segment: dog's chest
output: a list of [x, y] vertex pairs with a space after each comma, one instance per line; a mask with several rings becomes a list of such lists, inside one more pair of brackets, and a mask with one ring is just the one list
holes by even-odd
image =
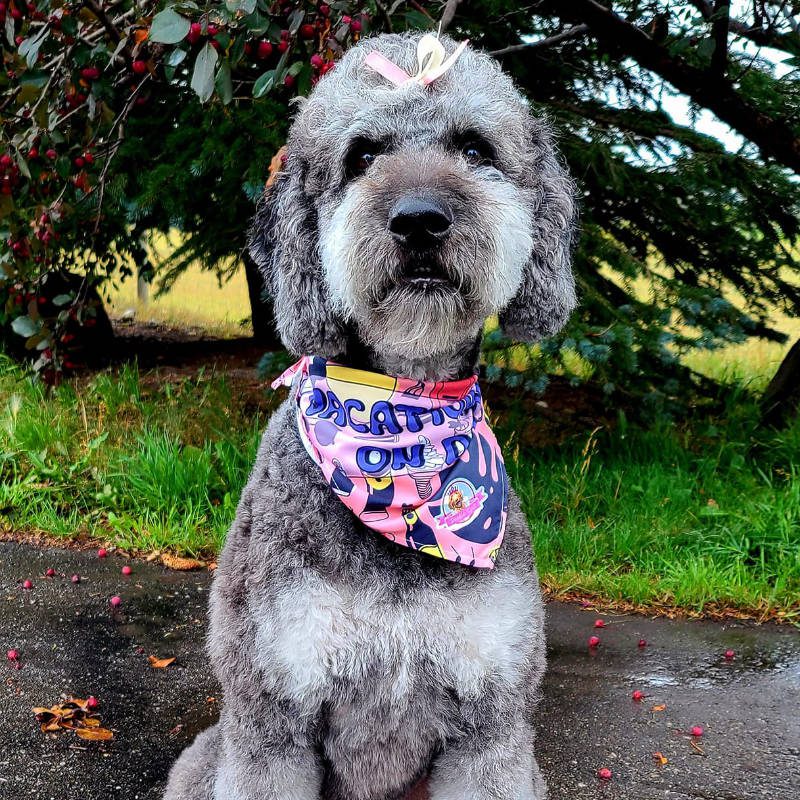
[[404, 596], [388, 598], [380, 585], [333, 584], [316, 574], [305, 574], [293, 585], [270, 592], [267, 615], [261, 615], [257, 632], [259, 660], [274, 689], [302, 705], [335, 704], [343, 699], [360, 703], [369, 698], [377, 704], [400, 705], [408, 703], [410, 698], [437, 688], [464, 698], [476, 697], [485, 689], [486, 682], [512, 684], [533, 645], [535, 599], [527, 581], [511, 573], [452, 592], [416, 590]]

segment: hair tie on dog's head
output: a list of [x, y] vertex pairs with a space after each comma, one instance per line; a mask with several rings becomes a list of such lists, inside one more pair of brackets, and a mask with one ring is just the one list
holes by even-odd
[[364, 63], [399, 88], [409, 82], [417, 82], [427, 86], [451, 68], [468, 44], [468, 40], [461, 43], [449, 58], [445, 58], [445, 50], [438, 37], [431, 34], [426, 34], [419, 41], [417, 47], [417, 73], [411, 76], [400, 67], [375, 50], [368, 54]]

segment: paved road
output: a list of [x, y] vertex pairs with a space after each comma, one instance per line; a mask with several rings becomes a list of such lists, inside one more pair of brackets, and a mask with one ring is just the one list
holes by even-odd
[[[210, 678], [202, 647], [209, 574], [175, 573], [154, 565], [135, 563], [132, 577], [121, 576], [121, 558], [98, 559], [93, 551], [40, 550], [24, 545], [0, 543], [0, 657], [11, 647], [20, 651], [20, 670], [2, 661], [3, 681], [0, 715], [0, 799], [158, 800], [169, 765], [195, 734], [216, 719], [218, 688]], [[553, 603], [548, 606], [550, 662], [540, 714], [538, 756], [549, 783], [551, 800], [677, 800], [684, 797], [705, 800], [796, 800], [800, 795], [800, 634], [794, 629], [644, 619], [632, 616], [603, 617], [612, 624], [599, 632], [603, 643], [594, 653], [586, 647], [597, 612]], [[65, 693], [98, 696], [103, 722], [116, 732], [109, 744], [85, 743], [66, 731], [50, 738], [40, 731], [29, 709], [54, 703]], [[177, 663], [164, 670], [152, 669], [146, 659], [150, 655], [177, 656]], [[685, 732], [694, 725], [705, 727], [696, 752]], [[614, 775], [608, 783], [597, 780], [597, 768], [609, 767]], [[121, 608], [113, 613], [107, 601], [116, 593], [124, 599]], [[658, 767], [652, 753], [661, 751], [669, 763]], [[640, 704], [630, 698], [636, 688], [648, 695]], [[723, 659], [727, 648], [737, 651], [734, 662]], [[42, 578], [49, 566], [59, 572], [56, 578]], [[33, 591], [20, 588], [25, 578], [34, 580]], [[83, 577], [78, 585], [69, 580], [76, 572]]]

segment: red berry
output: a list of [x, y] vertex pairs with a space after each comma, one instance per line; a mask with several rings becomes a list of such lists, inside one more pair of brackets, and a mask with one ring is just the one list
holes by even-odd
[[78, 584], [81, 582], [81, 578], [78, 574], [74, 574], [71, 578], [71, 582], [74, 584]]
[[726, 649], [724, 656], [726, 660], [732, 660], [735, 658], [735, 654], [734, 650], [730, 649], [728, 649], [727, 651]]
[[280, 34], [280, 38], [282, 41], [286, 41], [290, 38], [290, 34], [289, 30], [281, 30]]
[[85, 160], [84, 158], [79, 156], [74, 159], [74, 163], [77, 168], [81, 169], [83, 168], [85, 164]]
[[0, 166], [5, 168], [9, 167], [13, 165], [13, 158], [8, 154], [3, 154], [0, 158]]
[[348, 15], [343, 15], [342, 18], [342, 22], [344, 25], [348, 25], [352, 22], [352, 18]]
[[83, 154], [83, 158], [85, 162], [85, 163], [90, 165], [94, 163], [94, 157], [90, 152], [86, 152]]
[[91, 66], [82, 69], [80, 73], [83, 78], [87, 80], [95, 80], [100, 77], [100, 71], [97, 67]]
[[28, 153], [28, 158], [33, 159], [37, 158], [39, 154], [37, 149], [35, 148], [31, 148]]
[[691, 728], [691, 735], [695, 737], [699, 737], [703, 735], [704, 731], [703, 727], [699, 725], [696, 725]]
[[31, 590], [33, 588], [33, 584], [31, 580], [27, 579], [23, 582], [23, 589], [27, 590]]
[[147, 62], [141, 59], [133, 61], [132, 65], [132, 69], [135, 74], [139, 75], [143, 75], [147, 70]]
[[313, 68], [317, 69], [321, 68], [324, 64], [324, 60], [322, 56], [318, 54], [311, 55], [310, 63]]
[[280, 53], [284, 53], [289, 48], [289, 44], [287, 40], [282, 40], [278, 43], [277, 48]]
[[55, 160], [57, 156], [57, 153], [55, 149], [51, 148], [49, 148], [45, 153], [48, 159], [53, 160]]
[[257, 54], [259, 59], [267, 59], [272, 54], [273, 50], [273, 46], [270, 42], [266, 41], [260, 41], [258, 44]]
[[350, 24], [350, 30], [356, 33], [362, 31], [362, 23], [358, 20], [353, 20]]
[[214, 24], [209, 24], [207, 27], [207, 32], [209, 36], [215, 36], [218, 34], [219, 30], [218, 26]]
[[9, 649], [7, 653], [7, 659], [10, 661], [17, 661], [19, 658], [19, 652], [15, 649]]
[[287, 74], [284, 79], [284, 84], [286, 87], [291, 88], [295, 85], [296, 81], [295, 76]]
[[93, 696], [89, 696], [86, 702], [87, 708], [92, 709], [96, 708], [99, 704], [98, 700]]
[[632, 694], [632, 699], [636, 702], [640, 702], [645, 696], [643, 692], [639, 690], [635, 690]]
[[590, 648], [594, 648], [600, 645], [600, 638], [594, 635], [589, 638], [588, 643]]
[[612, 773], [610, 769], [606, 767], [603, 767], [598, 769], [597, 773], [598, 777], [602, 780], [610, 780], [612, 777]]
[[115, 608], [119, 607], [122, 603], [122, 600], [120, 596], [112, 596], [110, 599], [110, 605]]
[[56, 574], [55, 570], [52, 568], [48, 568], [46, 572], [46, 577], [51, 578], [55, 576]]
[[647, 645], [647, 641], [646, 640], [642, 638], [643, 639], [639, 639], [638, 643], [638, 647], [644, 647]]
[[128, 576], [132, 574], [132, 568], [128, 565], [124, 565], [121, 570], [121, 573], [126, 576]]
[[107, 549], [100, 547], [97, 552], [97, 556], [100, 558], [105, 558], [107, 555]]
[[201, 38], [202, 32], [202, 28], [200, 23], [193, 23], [190, 25], [190, 29], [187, 34], [186, 39], [192, 44], [196, 43]]
[[301, 38], [308, 40], [313, 39], [315, 35], [315, 27], [311, 24], [304, 24], [300, 27], [299, 31]]
[[326, 4], [321, 4], [319, 7], [319, 12], [323, 17], [327, 17], [330, 13], [330, 6]]
[[597, 628], [604, 628], [606, 627], [606, 623], [601, 619], [597, 619], [594, 623], [594, 627]]

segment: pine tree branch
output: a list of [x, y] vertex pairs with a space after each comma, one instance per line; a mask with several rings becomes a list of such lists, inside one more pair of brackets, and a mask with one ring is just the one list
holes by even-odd
[[545, 99], [549, 106], [560, 109], [607, 128], [612, 127], [629, 132], [647, 140], [658, 138], [670, 139], [688, 147], [695, 151], [717, 155], [726, 153], [723, 145], [714, 137], [674, 123], [665, 112], [633, 107], [626, 109], [615, 108], [594, 100], [569, 102], [551, 98]]
[[538, 40], [511, 45], [501, 49], [489, 52], [491, 56], [498, 57], [517, 52], [548, 48], [565, 41], [580, 37], [590, 29], [587, 25], [576, 25], [560, 33]]
[[[772, 47], [794, 55], [800, 55], [800, 27], [795, 27], [793, 33], [784, 33], [771, 26], [766, 28], [759, 25], [751, 25], [739, 19], [729, 18], [729, 30], [736, 35], [749, 40], [760, 46]], [[690, 0], [691, 4], [698, 10], [706, 21], [710, 21], [715, 13], [712, 3], [707, 0]], [[791, 26], [790, 17], [786, 22]]]
[[710, 70], [719, 77], [724, 77], [727, 67], [728, 57], [728, 39], [730, 19], [730, 0], [715, 0], [712, 27], [712, 35], [715, 45], [711, 59]]
[[800, 175], [800, 138], [787, 120], [770, 116], [752, 105], [738, 92], [730, 79], [696, 67], [670, 52], [668, 48], [657, 43], [642, 30], [594, 0], [572, 0], [559, 13], [564, 16], [575, 17], [589, 26], [593, 35], [607, 46], [623, 51], [644, 68], [654, 72], [700, 105], [708, 109], [738, 132], [758, 146], [764, 155], [772, 158]]

